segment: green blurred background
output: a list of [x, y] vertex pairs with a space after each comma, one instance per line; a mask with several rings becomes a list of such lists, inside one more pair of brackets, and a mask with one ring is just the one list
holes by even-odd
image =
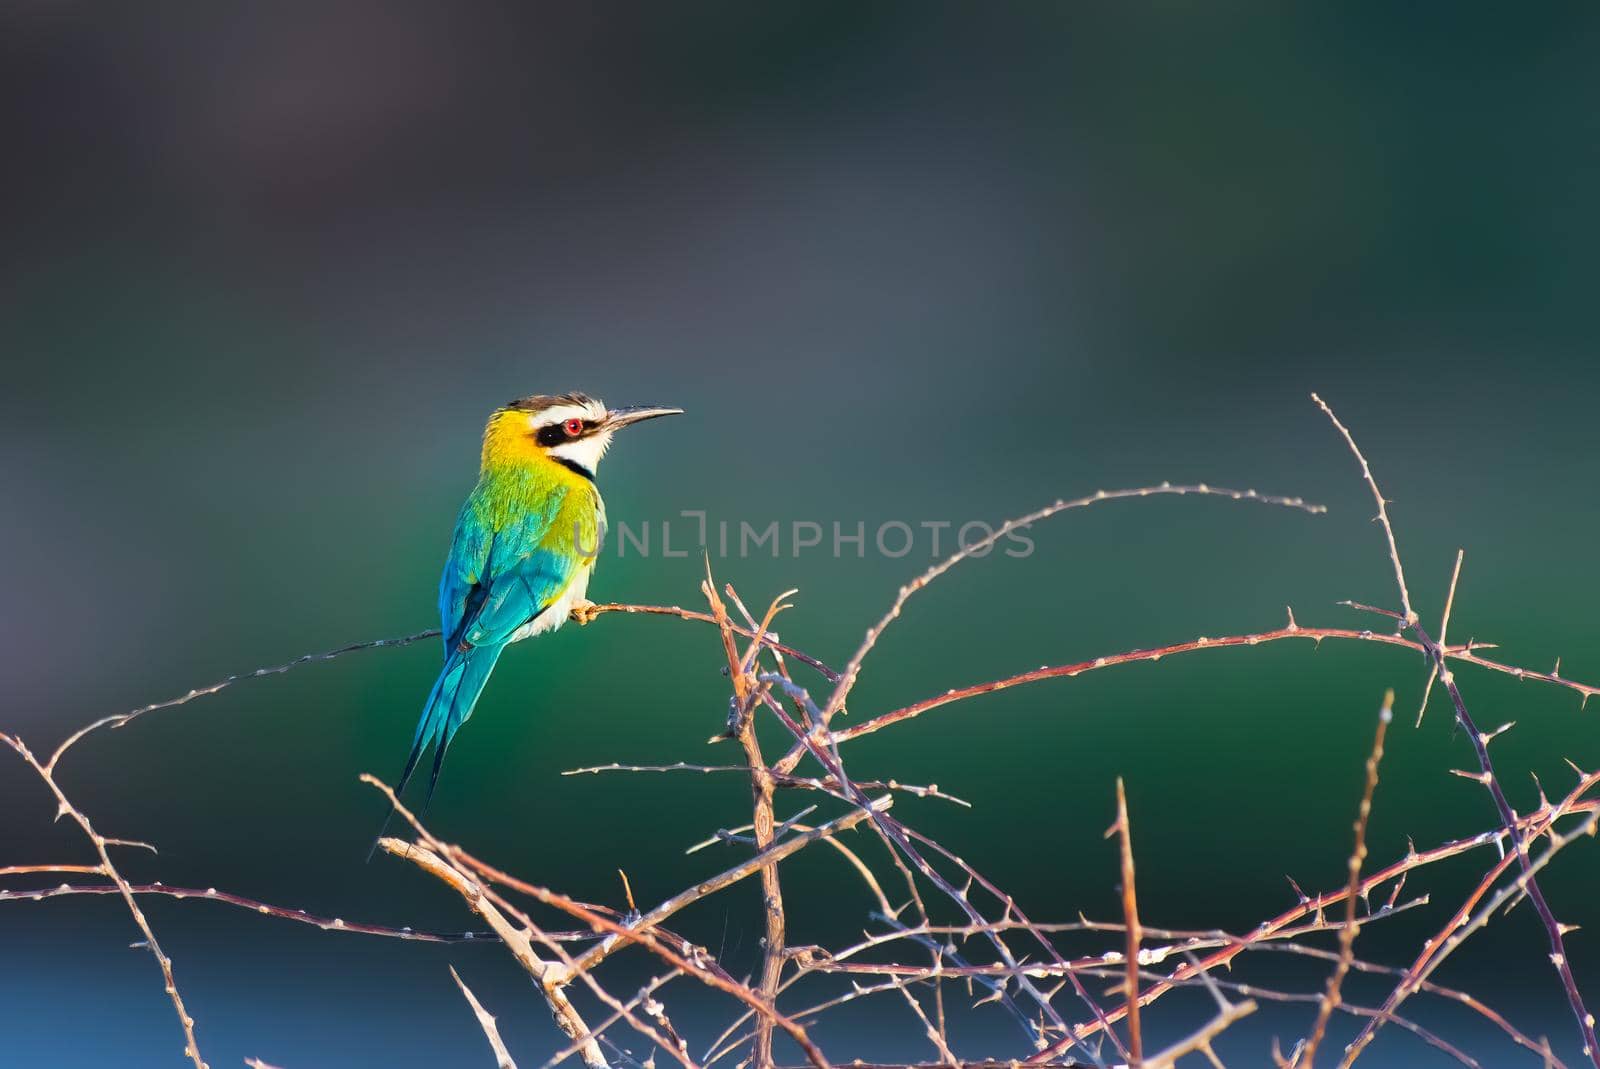
[[[1394, 602], [1383, 546], [1354, 464], [1306, 394], [1319, 389], [1357, 434], [1389, 494], [1417, 605], [1436, 621], [1456, 547], [1467, 555], [1450, 635], [1498, 640], [1507, 660], [1595, 681], [1595, 366], [1600, 14], [1590, 5], [924, 5], [105, 5], [14, 2], [0, 23], [1, 255], [4, 727], [43, 749], [84, 721], [296, 654], [431, 626], [436, 576], [489, 408], [517, 394], [582, 388], [612, 401], [680, 404], [690, 415], [627, 434], [600, 473], [614, 521], [659, 523], [691, 508], [731, 522], [994, 520], [1097, 488], [1192, 480], [1307, 496], [1328, 516], [1190, 498], [1107, 504], [1036, 527], [1034, 555], [966, 563], [917, 598], [868, 663], [852, 717], [1036, 665], [1279, 624], [1289, 603], [1302, 621], [1359, 627], [1336, 599]], [[1401, 694], [1371, 834], [1374, 863], [1493, 823], [1483, 790], [1446, 772], [1473, 760], [1439, 701], [1421, 731], [1409, 727], [1424, 676], [1418, 658], [1375, 646], [1283, 644], [1178, 658], [1019, 689], [948, 708], [850, 747], [854, 775], [938, 783], [976, 808], [907, 799], [900, 809], [1047, 919], [1116, 911], [1113, 779], [1127, 777], [1147, 924], [1245, 929], [1292, 903], [1286, 872], [1308, 889], [1338, 886], [1379, 695]], [[458, 901], [396, 861], [360, 862], [382, 808], [357, 774], [395, 775], [438, 658], [433, 642], [306, 667], [93, 737], [63, 765], [63, 785], [107, 833], [156, 841], [161, 856], [127, 855], [129, 875], [234, 892], [345, 919], [442, 928], [470, 926]], [[612, 617], [513, 649], [454, 748], [431, 823], [506, 869], [593, 900], [620, 903], [617, 868], [651, 901], [733, 860], [737, 847], [682, 854], [748, 804], [737, 777], [558, 777], [578, 764], [728, 759], [703, 744], [726, 710], [714, 632], [671, 620]], [[553, 1049], [549, 1017], [504, 953], [340, 936], [199, 902], [149, 902], [212, 1065], [482, 1065], [489, 1053], [445, 971], [452, 961], [495, 1012], [526, 1065]], [[175, 1066], [182, 1043], [153, 966], [114, 899], [71, 899], [0, 906], [0, 1064]], [[752, 604], [799, 586], [783, 637], [838, 665], [928, 550], [902, 560], [811, 554], [713, 562]], [[1567, 692], [1461, 671], [1479, 723], [1519, 722], [1494, 748], [1517, 807], [1600, 761], [1595, 720]], [[1574, 1056], [1576, 1038], [1530, 909], [1493, 924], [1440, 972]], [[13, 760], [0, 778], [0, 864], [89, 859], [32, 774]], [[867, 925], [870, 904], [835, 857], [815, 855], [786, 870], [795, 942], [833, 940]], [[1560, 858], [1546, 884], [1591, 1000], [1600, 1000], [1600, 854], [1587, 842]], [[1363, 955], [1402, 965], [1488, 862], [1481, 853], [1421, 874], [1433, 905], [1366, 930]], [[835, 1057], [931, 1057], [902, 1003], [863, 1004], [817, 1031]], [[607, 556], [590, 592], [599, 599], [693, 604], [700, 560]], [[760, 928], [753, 884], [682, 919], [736, 974], [752, 967]], [[1421, 995], [1408, 1008], [1492, 1066], [1539, 1063], [1456, 1008]], [[1298, 1004], [1240, 1026], [1218, 1050], [1246, 1066], [1306, 1031], [1313, 1007]], [[963, 1053], [1023, 1054], [1016, 1027], [992, 1007], [962, 1020]], [[698, 1042], [726, 1007], [680, 982], [667, 1005]], [[1444, 1056], [1390, 1027], [1365, 1064], [1445, 1065]], [[1169, 1038], [1209, 1012], [1200, 993], [1163, 1000], [1148, 1027]], [[1323, 969], [1263, 955], [1252, 977], [1316, 992]], [[1357, 978], [1350, 996], [1375, 1004], [1385, 985]], [[619, 991], [645, 975], [619, 957]]]

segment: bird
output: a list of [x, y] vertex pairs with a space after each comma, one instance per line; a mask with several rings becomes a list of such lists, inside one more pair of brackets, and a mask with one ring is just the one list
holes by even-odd
[[511, 643], [558, 629], [574, 610], [591, 605], [585, 596], [606, 527], [605, 506], [595, 480], [597, 467], [619, 429], [650, 419], [683, 413], [680, 408], [642, 405], [612, 408], [581, 392], [523, 397], [499, 407], [490, 415], [483, 433], [479, 479], [460, 510], [439, 585], [438, 604], [444, 648], [443, 666], [426, 700], [395, 795], [403, 794], [428, 747], [434, 751], [425, 811], [435, 792], [446, 751], [472, 711], [504, 649]]

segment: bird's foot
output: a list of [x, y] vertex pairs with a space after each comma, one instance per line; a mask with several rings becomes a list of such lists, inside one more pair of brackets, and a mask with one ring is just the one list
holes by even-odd
[[598, 614], [598, 607], [594, 602], [584, 599], [574, 603], [569, 612], [570, 619], [582, 626], [589, 624]]

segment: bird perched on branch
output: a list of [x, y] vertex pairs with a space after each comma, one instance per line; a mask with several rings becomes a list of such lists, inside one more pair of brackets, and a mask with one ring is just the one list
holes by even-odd
[[449, 743], [469, 716], [504, 648], [512, 642], [559, 628], [573, 610], [590, 604], [584, 597], [606, 525], [604, 504], [595, 481], [595, 471], [617, 430], [640, 421], [682, 412], [672, 407], [639, 406], [611, 409], [582, 393], [532, 396], [511, 402], [492, 413], [484, 432], [480, 476], [459, 514], [438, 591], [445, 660], [426, 702], [396, 793], [403, 792], [428, 746], [434, 748], [428, 800], [432, 797]]

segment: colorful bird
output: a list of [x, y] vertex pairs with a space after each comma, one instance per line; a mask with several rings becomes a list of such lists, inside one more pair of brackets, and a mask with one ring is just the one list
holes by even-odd
[[683, 411], [673, 407], [639, 406], [611, 409], [582, 393], [532, 396], [511, 402], [492, 413], [484, 432], [480, 476], [459, 514], [438, 591], [445, 660], [426, 702], [396, 793], [403, 792], [427, 747], [434, 748], [428, 799], [430, 803], [449, 743], [469, 716], [502, 652], [509, 643], [559, 628], [574, 609], [588, 605], [585, 594], [606, 527], [605, 508], [595, 481], [596, 468], [617, 430], [636, 422]]

